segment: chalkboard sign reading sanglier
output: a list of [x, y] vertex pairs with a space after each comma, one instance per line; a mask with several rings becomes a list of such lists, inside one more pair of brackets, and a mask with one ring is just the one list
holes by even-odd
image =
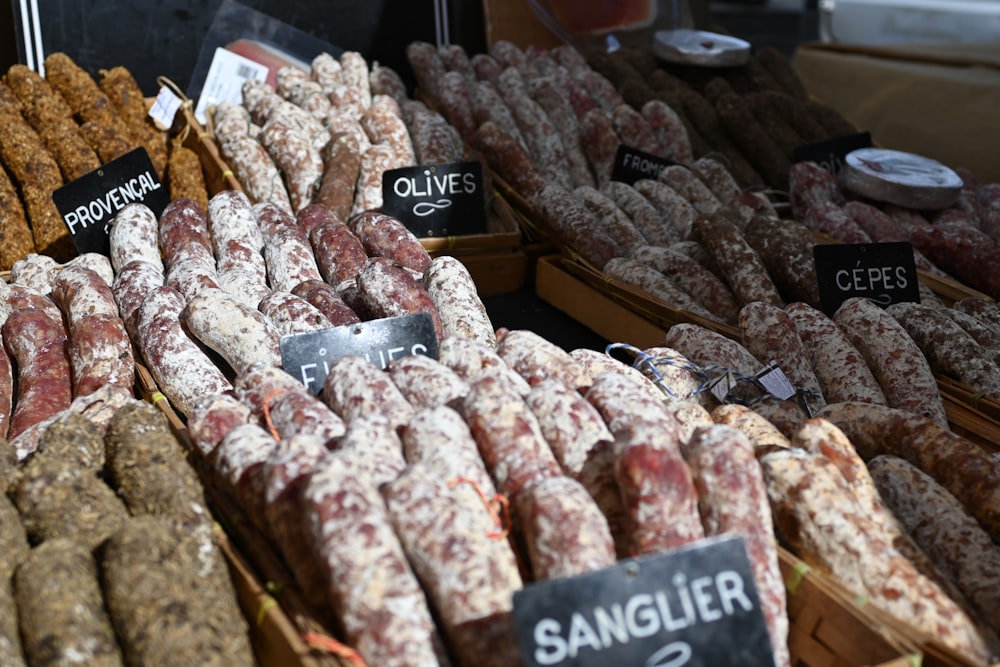
[[383, 176], [382, 186], [383, 198], [382, 212], [399, 220], [418, 237], [439, 237], [486, 233], [487, 227], [481, 162], [473, 161], [424, 165], [387, 170]]
[[140, 147], [55, 190], [52, 196], [79, 253], [95, 252], [105, 255], [110, 253], [108, 233], [110, 224], [117, 213], [130, 203], [139, 202], [150, 208], [157, 219], [169, 202], [169, 192], [161, 183], [145, 149]]
[[431, 316], [425, 312], [379, 319], [309, 332], [282, 336], [279, 342], [283, 368], [300, 381], [315, 395], [321, 393], [329, 369], [337, 359], [351, 355], [361, 356], [380, 368], [386, 368], [392, 360], [412, 354], [423, 354], [437, 359], [438, 344]]
[[901, 242], [862, 244], [817, 244], [813, 249], [822, 309], [831, 316], [846, 299], [853, 297], [864, 297], [884, 307], [899, 302], [920, 302], [918, 279], [911, 243]]
[[514, 620], [521, 657], [526, 667], [720, 667], [758, 667], [774, 664], [768, 632], [743, 541], [739, 537], [725, 536], [705, 539], [686, 547], [660, 554], [625, 560], [607, 568], [588, 574], [532, 584], [514, 594]]

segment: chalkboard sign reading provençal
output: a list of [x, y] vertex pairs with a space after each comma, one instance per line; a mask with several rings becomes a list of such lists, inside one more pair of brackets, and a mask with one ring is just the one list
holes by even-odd
[[588, 574], [532, 584], [514, 594], [514, 621], [523, 663], [528, 667], [720, 667], [759, 667], [774, 664], [768, 632], [743, 541], [734, 535], [706, 539], [671, 552], [620, 561], [616, 565]]
[[52, 196], [79, 253], [94, 252], [109, 256], [109, 227], [116, 214], [127, 205], [138, 201], [150, 208], [157, 219], [169, 202], [169, 192], [161, 183], [145, 148], [140, 147], [55, 190]]

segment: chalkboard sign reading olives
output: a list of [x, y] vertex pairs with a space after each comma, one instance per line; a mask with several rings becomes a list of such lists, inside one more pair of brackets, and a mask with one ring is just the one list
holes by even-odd
[[330, 367], [338, 358], [351, 355], [361, 356], [380, 368], [386, 368], [392, 360], [413, 354], [423, 354], [437, 359], [438, 345], [431, 316], [425, 312], [373, 320], [298, 334], [284, 335], [279, 342], [283, 368], [300, 381], [315, 395], [320, 394]]
[[145, 148], [139, 147], [52, 192], [53, 200], [69, 231], [77, 251], [81, 253], [94, 252], [109, 256], [109, 227], [115, 215], [129, 203], [139, 202], [149, 207], [157, 219], [169, 202], [169, 192], [161, 183]]
[[911, 243], [906, 242], [866, 244], [820, 244], [813, 247], [822, 310], [831, 316], [846, 299], [853, 297], [864, 297], [884, 307], [899, 302], [920, 302], [918, 279]]
[[473, 161], [442, 164], [433, 164], [387, 170], [383, 176], [382, 186], [383, 198], [382, 212], [398, 219], [418, 237], [439, 237], [486, 233], [487, 227], [481, 163]]
[[616, 565], [588, 574], [532, 584], [514, 594], [514, 619], [521, 658], [527, 667], [633, 667], [757, 667], [774, 664], [768, 632], [743, 541], [735, 536], [710, 538], [670, 552], [620, 561]]

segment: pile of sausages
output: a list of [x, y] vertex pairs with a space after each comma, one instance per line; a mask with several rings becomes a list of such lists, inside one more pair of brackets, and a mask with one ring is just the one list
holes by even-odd
[[792, 214], [810, 228], [840, 241], [858, 243], [908, 241], [914, 246], [916, 266], [932, 274], [950, 276], [994, 298], [1000, 297], [1000, 276], [997, 269], [998, 244], [1000, 240], [1000, 184], [982, 182], [969, 169], [959, 168], [955, 170], [962, 178], [963, 186], [956, 202], [947, 208], [931, 211], [920, 211], [891, 204], [862, 201], [845, 189], [839, 179], [812, 162], [801, 162], [792, 166], [790, 173]]
[[[788, 622], [768, 501], [751, 443], [737, 429], [714, 424], [706, 409], [691, 401], [664, 402], [665, 392], [636, 369], [594, 350], [566, 351], [529, 330], [500, 330], [494, 346], [460, 336], [445, 336], [437, 359], [419, 356], [393, 360], [385, 371], [356, 356], [335, 361], [318, 398], [277, 367], [257, 365], [236, 376], [232, 391], [201, 399], [187, 419], [191, 441], [215, 472], [216, 483], [246, 508], [248, 519], [282, 554], [314, 615], [330, 624], [367, 664], [519, 665], [512, 623], [512, 594], [527, 583], [595, 571], [629, 555], [655, 553], [727, 531], [746, 537], [779, 664], [788, 664]], [[723, 480], [715, 477], [720, 466], [732, 467]]]
[[148, 115], [145, 98], [128, 68], [121, 66], [102, 71], [97, 80], [65, 53], [55, 52], [44, 58], [45, 77], [25, 65], [15, 64], [7, 70], [0, 85], [0, 127], [0, 213], [4, 222], [0, 234], [0, 270], [10, 270], [14, 262], [36, 251], [66, 262], [76, 254], [70, 234], [51, 196], [53, 191], [140, 147], [144, 148], [158, 177], [169, 185], [173, 197], [198, 196], [204, 206], [206, 188], [196, 155], [178, 141], [168, 141], [167, 133], [157, 129]]
[[283, 66], [277, 74], [275, 88], [263, 81], [247, 80], [242, 87], [242, 104], [223, 103], [208, 110], [213, 133], [222, 156], [253, 203], [272, 202], [293, 215], [312, 203], [324, 204], [343, 220], [364, 211], [382, 207], [382, 174], [387, 170], [417, 165], [462, 161], [467, 151], [457, 130], [438, 113], [410, 96], [398, 72], [377, 63], [368, 63], [361, 54], [349, 50], [336, 58], [325, 52], [314, 57], [308, 72], [294, 66]]

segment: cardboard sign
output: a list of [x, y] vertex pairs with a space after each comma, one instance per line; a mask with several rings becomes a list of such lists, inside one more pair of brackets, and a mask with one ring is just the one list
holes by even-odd
[[844, 166], [846, 155], [857, 149], [872, 146], [871, 136], [869, 132], [855, 134], [838, 137], [828, 141], [797, 147], [793, 152], [793, 162], [813, 161], [831, 173], [838, 174]]
[[606, 667], [610, 665], [654, 667], [756, 667], [773, 664], [770, 640], [742, 538], [726, 536], [702, 540], [689, 546], [661, 554], [622, 561], [608, 568], [588, 574], [532, 584], [513, 594], [513, 614], [521, 656], [526, 667]]
[[438, 345], [431, 316], [427, 312], [373, 320], [305, 333], [282, 336], [279, 342], [283, 368], [299, 380], [315, 395], [320, 394], [330, 367], [338, 358], [351, 355], [362, 356], [383, 370], [394, 359], [413, 354], [423, 354], [437, 359]]
[[53, 200], [65, 223], [79, 253], [94, 252], [106, 255], [110, 253], [108, 234], [110, 223], [118, 212], [131, 202], [144, 203], [158, 218], [169, 202], [169, 192], [160, 181], [145, 149], [140, 147], [57, 189], [52, 194]]
[[423, 165], [389, 170], [384, 173], [382, 183], [383, 199], [382, 212], [398, 219], [418, 237], [437, 237], [487, 233], [486, 214], [481, 162], [476, 161]]
[[617, 150], [612, 173], [611, 180], [625, 183], [631, 185], [640, 180], [647, 179], [655, 180], [666, 167], [678, 164], [677, 162], [664, 158], [624, 145], [619, 145]]
[[825, 313], [831, 316], [844, 301], [852, 297], [864, 297], [884, 307], [899, 302], [920, 302], [918, 279], [911, 243], [906, 242], [865, 244], [819, 244], [813, 247], [821, 304]]

